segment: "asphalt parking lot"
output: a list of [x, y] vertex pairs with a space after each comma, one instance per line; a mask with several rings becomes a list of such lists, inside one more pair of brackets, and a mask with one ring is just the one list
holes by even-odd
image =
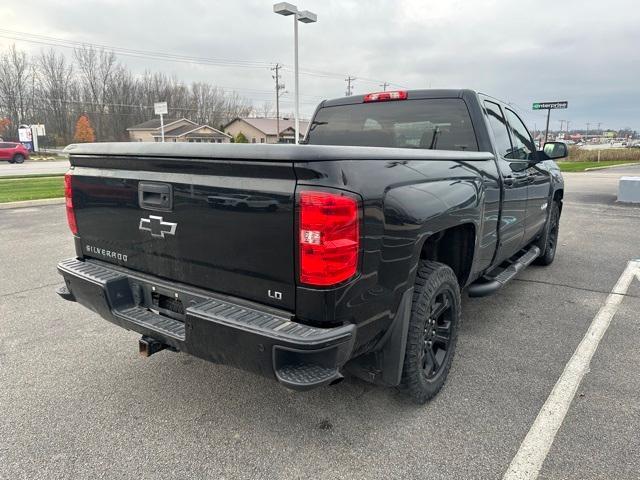
[[[350, 378], [336, 386], [304, 393], [289, 392], [268, 379], [167, 351], [144, 360], [137, 355], [137, 334], [118, 328], [81, 307], [58, 299], [54, 291], [61, 282], [54, 265], [74, 253], [62, 205], [0, 210], [0, 478], [485, 478], [502, 478], [559, 377], [630, 260], [640, 257], [640, 208], [615, 204], [617, 177], [640, 172], [640, 166], [587, 173], [564, 175], [567, 183], [557, 259], [551, 267], [531, 267], [496, 295], [483, 299], [466, 299], [457, 353], [447, 385], [430, 404], [420, 407], [407, 402], [399, 393]], [[603, 338], [545, 460], [539, 478], [640, 478], [640, 376], [637, 369], [640, 362], [640, 279], [633, 280]]]

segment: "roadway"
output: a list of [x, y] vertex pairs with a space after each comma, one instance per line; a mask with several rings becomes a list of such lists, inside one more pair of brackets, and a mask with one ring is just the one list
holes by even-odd
[[[0, 210], [0, 386], [0, 478], [329, 478], [436, 478], [502, 478], [559, 377], [630, 260], [639, 257], [640, 208], [615, 204], [615, 183], [620, 174], [640, 174], [640, 167], [566, 175], [567, 190], [556, 262], [550, 267], [531, 267], [493, 297], [465, 300], [457, 354], [446, 386], [432, 402], [424, 406], [411, 405], [400, 393], [350, 378], [336, 386], [303, 393], [290, 392], [270, 380], [166, 350], [146, 360], [137, 356], [137, 334], [120, 329], [82, 307], [59, 300], [53, 290], [61, 283], [54, 264], [74, 254], [63, 205]], [[640, 414], [639, 393], [640, 280], [634, 279], [621, 301], [544, 461], [539, 479], [637, 478], [640, 471]]]
[[27, 175], [46, 174], [64, 174], [69, 168], [69, 164], [68, 160], [60, 161], [31, 161], [27, 160], [22, 164], [11, 164], [7, 162], [0, 162], [0, 177], [9, 176]]

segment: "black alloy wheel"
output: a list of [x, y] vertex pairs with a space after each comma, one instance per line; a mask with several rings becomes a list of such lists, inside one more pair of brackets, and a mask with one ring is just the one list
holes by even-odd
[[421, 259], [416, 275], [411, 312], [408, 329], [405, 356], [400, 386], [417, 404], [424, 404], [438, 393], [444, 384], [451, 367], [454, 355], [461, 312], [460, 288], [457, 277], [450, 267], [442, 263]]
[[451, 340], [452, 328], [453, 324], [452, 317], [453, 313], [452, 310], [453, 300], [451, 290], [445, 289], [434, 297], [430, 306], [430, 313], [429, 317], [425, 323], [423, 345], [423, 355], [422, 364], [423, 372], [427, 380], [432, 380], [442, 373], [443, 369], [447, 362], [450, 352], [449, 345]]
[[545, 266], [550, 265], [554, 260], [558, 243], [559, 232], [560, 210], [558, 202], [554, 202], [551, 207], [546, 234], [542, 240], [546, 240], [544, 244], [539, 246], [543, 252], [541, 256], [536, 259], [534, 263]]

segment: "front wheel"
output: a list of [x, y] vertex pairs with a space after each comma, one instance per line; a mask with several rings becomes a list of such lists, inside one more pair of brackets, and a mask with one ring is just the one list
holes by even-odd
[[558, 202], [553, 202], [549, 216], [546, 235], [545, 234], [546, 244], [541, 246], [544, 253], [534, 261], [535, 264], [545, 266], [550, 265], [554, 260], [557, 248], [559, 229], [560, 210]]
[[13, 163], [21, 164], [24, 162], [25, 158], [22, 154], [16, 154], [13, 158]]
[[451, 268], [441, 263], [431, 261], [421, 260], [416, 277], [411, 314], [408, 332], [401, 386], [417, 404], [423, 404], [435, 396], [443, 386], [450, 369], [455, 350], [461, 311], [460, 291], [457, 278]]

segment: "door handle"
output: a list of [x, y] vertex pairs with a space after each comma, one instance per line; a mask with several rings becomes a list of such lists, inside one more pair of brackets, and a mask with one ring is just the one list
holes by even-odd
[[138, 188], [139, 207], [150, 210], [171, 211], [173, 201], [172, 188], [171, 184], [144, 182], [140, 182]]

